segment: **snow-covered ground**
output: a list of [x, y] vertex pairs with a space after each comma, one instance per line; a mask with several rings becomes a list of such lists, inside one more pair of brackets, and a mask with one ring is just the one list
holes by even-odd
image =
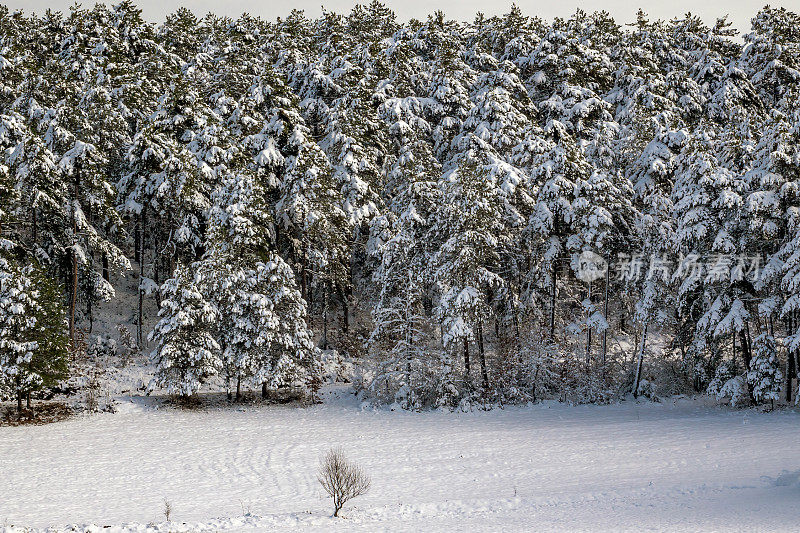
[[[408, 531], [634, 530], [789, 531], [800, 527], [800, 414], [792, 410], [767, 413], [729, 410], [692, 401], [573, 407], [555, 404], [472, 413], [416, 413], [362, 410], [343, 388], [329, 391], [325, 404], [306, 408], [295, 406], [254, 406], [184, 411], [158, 405], [153, 399], [136, 398], [120, 405], [120, 412], [97, 414], [50, 425], [0, 428], [0, 525], [38, 527], [94, 524], [119, 529], [175, 531], [217, 530]], [[343, 519], [330, 518], [332, 508], [315, 479], [318, 456], [337, 444], [372, 476], [372, 491], [345, 507]], [[164, 524], [163, 500], [173, 503], [172, 524]]]

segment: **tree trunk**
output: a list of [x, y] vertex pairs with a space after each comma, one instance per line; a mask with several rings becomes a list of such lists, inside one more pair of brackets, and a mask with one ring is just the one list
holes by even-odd
[[355, 273], [356, 267], [356, 238], [355, 233], [351, 235], [352, 240], [350, 244], [350, 251], [351, 249], [348, 272], [348, 278], [346, 282], [344, 291], [345, 297], [343, 301], [343, 304], [345, 316], [345, 321], [343, 324], [343, 331], [346, 333], [349, 329], [349, 302], [352, 297], [353, 285], [353, 281], [356, 277]]
[[76, 170], [73, 192], [73, 203], [71, 211], [72, 221], [72, 247], [71, 251], [72, 263], [72, 273], [69, 312], [69, 332], [71, 345], [75, 350], [76, 334], [76, 328], [75, 319], [77, 298], [78, 282], [78, 259], [76, 251], [77, 243], [77, 219], [75, 211], [78, 203], [79, 174]]
[[[609, 324], [608, 308], [609, 298], [610, 268], [606, 267], [606, 274], [604, 296], [604, 318], [607, 324]], [[605, 370], [607, 354], [607, 339], [608, 327], [606, 327], [602, 334], [602, 343], [601, 366], [601, 375], [605, 378]]]
[[468, 386], [470, 383], [470, 364], [469, 345], [468, 340], [464, 339], [464, 347], [463, 349], [464, 353], [465, 375], [466, 376], [465, 380]]
[[342, 323], [341, 325], [343, 334], [349, 332], [349, 299], [348, 297], [349, 289], [345, 290], [338, 286], [337, 291], [341, 300], [342, 306]]
[[139, 283], [138, 300], [137, 327], [137, 344], [142, 347], [143, 339], [143, 309], [144, 293], [142, 285], [144, 274], [145, 255], [144, 246], [146, 235], [146, 208], [143, 208], [140, 214], [140, 224], [141, 228], [140, 239]]
[[551, 295], [550, 318], [550, 328], [549, 337], [551, 341], [554, 340], [555, 324], [555, 311], [557, 291], [557, 285], [556, 274], [557, 272], [555, 262], [552, 268], [552, 280]]
[[749, 322], [745, 322], [745, 327], [740, 334], [741, 340], [742, 338], [743, 354], [745, 363], [747, 371], [750, 369], [750, 365], [752, 358], [752, 346], [750, 334], [749, 329]]
[[488, 375], [484, 347], [483, 331], [482, 326], [482, 321], [479, 321], [477, 326], [478, 340], [479, 354], [481, 370], [483, 388], [488, 390]]
[[[796, 352], [795, 351], [794, 356], [795, 379], [800, 383], [800, 352]], [[795, 402], [797, 403], [797, 398], [795, 398]]]
[[266, 381], [262, 383], [262, 387], [261, 391], [262, 399], [266, 399], [268, 394], [267, 386], [267, 382]]
[[790, 351], [787, 355], [786, 378], [786, 387], [785, 396], [787, 403], [791, 403], [793, 395], [792, 384], [793, 379], [796, 372], [795, 369], [795, 359], [794, 355]]
[[160, 267], [163, 261], [163, 254], [157, 247], [155, 251], [155, 256], [153, 260], [153, 280], [156, 285], [160, 285]]
[[[404, 337], [405, 343], [406, 375], [406, 383], [411, 394], [413, 394], [412, 377], [412, 365], [413, 357], [412, 353], [413, 333], [413, 314], [412, 303], [409, 298], [404, 300]], [[413, 274], [410, 269], [407, 272], [410, 284], [412, 282]], [[413, 397], [410, 406], [414, 404]]]
[[[587, 332], [586, 355], [586, 364], [588, 365], [590, 361], [591, 352], [592, 334], [592, 327], [588, 323], [589, 318], [591, 317], [590, 312], [592, 311], [587, 311]], [[591, 306], [591, 299], [592, 295], [591, 288], [591, 280], [588, 284], [587, 295], [587, 299]]]
[[[739, 333], [741, 343], [742, 353], [745, 369], [745, 375], [750, 369], [750, 365], [752, 357], [751, 349], [747, 331], [749, 327], [744, 327]], [[755, 402], [752, 389], [749, 383], [745, 376], [744, 383], [751, 402]]]
[[86, 306], [89, 323], [88, 333], [92, 333], [93, 329], [93, 309], [91, 296], [87, 294], [87, 299]]
[[[794, 354], [788, 354], [789, 357], [794, 359], [794, 373], [795, 377], [800, 384], [800, 350], [795, 350]], [[797, 397], [794, 401], [797, 402]], [[791, 384], [790, 386], [789, 388], [791, 388]]]
[[635, 375], [635, 379], [633, 387], [633, 393], [634, 397], [638, 397], [638, 391], [641, 379], [642, 368], [643, 364], [643, 357], [645, 349], [647, 336], [648, 323], [646, 322], [644, 323], [642, 336], [641, 343], [637, 359], [637, 363]]
[[313, 306], [314, 289], [313, 284], [313, 272], [307, 270], [306, 272], [308, 293], [307, 298], [307, 308], [310, 315]]
[[26, 394], [26, 406], [28, 410], [32, 410], [31, 391], [27, 391]]
[[16, 379], [17, 405], [17, 412], [20, 413], [22, 412], [22, 397], [21, 382], [21, 378], [18, 373]]
[[307, 259], [307, 255], [304, 247], [301, 261], [300, 278], [301, 290], [301, 294], [306, 300], [310, 308], [309, 297], [307, 291], [306, 267]]
[[135, 262], [140, 264], [141, 260], [141, 231], [139, 218], [137, 217], [134, 228], [134, 248]]
[[237, 376], [236, 390], [236, 394], [235, 398], [236, 402], [239, 402], [241, 398], [241, 375], [240, 372]]
[[70, 342], [74, 350], [75, 347], [76, 337], [76, 321], [75, 317], [76, 313], [78, 277], [78, 262], [77, 255], [74, 248], [71, 250], [72, 262], [72, 272], [70, 286], [69, 319], [69, 328]]
[[328, 292], [328, 287], [326, 282], [323, 287], [323, 333], [321, 341], [321, 347], [324, 351], [328, 349], [328, 299], [329, 301]]
[[102, 252], [102, 276], [105, 281], [110, 282], [109, 264], [107, 252]]

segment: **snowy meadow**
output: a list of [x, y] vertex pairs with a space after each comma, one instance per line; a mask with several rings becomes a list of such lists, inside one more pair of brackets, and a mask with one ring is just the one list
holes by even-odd
[[[11, 491], [4, 492], [0, 523], [38, 527], [75, 525], [73, 531], [88, 531], [91, 523], [110, 531], [450, 531], [461, 529], [480, 531], [792, 531], [797, 529], [800, 468], [796, 448], [800, 415], [794, 412], [733, 411], [693, 401], [572, 407], [550, 402], [531, 407], [468, 413], [434, 412], [419, 413], [362, 410], [350, 392], [335, 388], [325, 393], [323, 404], [303, 409], [292, 406], [250, 407], [179, 411], [140, 399], [122, 400], [117, 413], [92, 415], [48, 426], [3, 428], [0, 440], [0, 467]], [[332, 506], [316, 480], [317, 460], [333, 443], [338, 444], [372, 476], [372, 491], [346, 506], [340, 518], [331, 518]], [[172, 521], [167, 525], [163, 513], [164, 499], [172, 503]]]
[[36, 528], [135, 531], [260, 530], [797, 530], [800, 341], [800, 14], [781, 8], [762, 8], [741, 35], [723, 17], [710, 24], [691, 14], [655, 21], [642, 11], [621, 22], [600, 11], [545, 21], [514, 6], [504, 15], [457, 22], [438, 10], [423, 20], [403, 20], [378, 1], [312, 18], [298, 10], [283, 18], [200, 16], [183, 7], [155, 24], [130, 0], [42, 13], [12, 12], [0, 4], [0, 481], [0, 531]]

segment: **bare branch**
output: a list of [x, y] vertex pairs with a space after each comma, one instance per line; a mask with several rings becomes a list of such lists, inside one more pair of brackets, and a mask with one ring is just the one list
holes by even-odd
[[333, 498], [335, 511], [333, 516], [338, 517], [338, 513], [346, 502], [365, 493], [369, 490], [371, 482], [369, 476], [358, 466], [348, 461], [341, 448], [332, 448], [327, 454], [320, 459], [320, 465], [318, 475], [318, 480], [328, 495]]

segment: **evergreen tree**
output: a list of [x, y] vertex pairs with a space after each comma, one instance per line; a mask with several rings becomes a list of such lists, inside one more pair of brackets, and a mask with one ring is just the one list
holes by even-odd
[[55, 287], [45, 274], [31, 266], [21, 267], [4, 258], [0, 258], [0, 381], [17, 397], [17, 408], [21, 411], [23, 398], [27, 398], [27, 406], [31, 408], [31, 393], [55, 385], [67, 375], [67, 357], [66, 318]]
[[262, 385], [264, 395], [269, 387], [292, 386], [307, 389], [315, 376], [317, 356], [306, 321], [306, 305], [296, 287], [293, 271], [278, 255], [270, 251], [267, 230], [270, 225], [264, 190], [248, 174], [228, 175], [215, 193], [212, 211], [209, 251], [199, 267], [208, 299], [213, 301], [219, 313], [217, 338], [222, 351], [222, 365], [228, 377], [237, 379], [237, 400], [241, 397], [241, 379], [250, 378]]
[[753, 397], [758, 401], [769, 400], [773, 402], [778, 399], [781, 387], [782, 374], [780, 368], [780, 364], [774, 339], [769, 335], [765, 333], [758, 336], [754, 341], [754, 356], [750, 364], [750, 368], [747, 373], [747, 379], [751, 386]]
[[427, 294], [430, 288], [425, 281], [431, 249], [427, 240], [439, 198], [435, 183], [441, 170], [428, 145], [418, 140], [405, 121], [398, 121], [391, 129], [396, 138], [397, 156], [389, 177], [391, 203], [386, 213], [373, 219], [369, 250], [379, 263], [372, 277], [374, 282], [380, 288], [372, 313], [375, 326], [367, 344], [381, 359], [380, 367], [370, 386], [377, 394], [384, 395], [405, 409], [419, 409], [430, 392], [427, 373], [431, 365], [432, 354], [428, 347], [430, 339], [430, 321], [425, 309]]
[[468, 390], [472, 385], [470, 370], [470, 343], [476, 343], [479, 351], [482, 387], [489, 387], [484, 344], [484, 324], [492, 313], [491, 291], [501, 287], [504, 280], [497, 274], [499, 251], [506, 245], [507, 237], [503, 227], [500, 202], [493, 181], [475, 165], [466, 163], [443, 175], [441, 182], [443, 204], [433, 230], [443, 242], [433, 259], [434, 277], [441, 293], [436, 313], [442, 326], [442, 343], [451, 352], [463, 351], [465, 380]]
[[217, 373], [220, 367], [220, 347], [214, 336], [214, 327], [219, 317], [218, 309], [204, 297], [205, 280], [199, 275], [197, 264], [184, 265], [180, 263], [173, 276], [160, 287], [163, 298], [159, 315], [160, 319], [147, 339], [157, 344], [151, 355], [156, 367], [156, 373], [149, 387], [161, 386], [169, 393], [186, 399], [195, 394], [206, 380]]
[[800, 84], [800, 16], [783, 8], [774, 8], [767, 6], [757, 13], [752, 20], [752, 32], [746, 35], [741, 57], [745, 72], [768, 107], [778, 107], [784, 110], [788, 109], [779, 103]]
[[[707, 258], [705, 269], [699, 276], [694, 270], [677, 270], [679, 309], [683, 317], [694, 317], [696, 341], [701, 342], [729, 335], [747, 335], [747, 322], [751, 314], [741, 302], [751, 289], [742, 271], [737, 269], [738, 262], [733, 259], [743, 253], [738, 214], [743, 206], [742, 195], [745, 189], [743, 180], [718, 162], [710, 150], [712, 138], [701, 133], [685, 146], [673, 193], [676, 222], [675, 253], [684, 257]], [[749, 342], [742, 342], [746, 366], [750, 359]]]

